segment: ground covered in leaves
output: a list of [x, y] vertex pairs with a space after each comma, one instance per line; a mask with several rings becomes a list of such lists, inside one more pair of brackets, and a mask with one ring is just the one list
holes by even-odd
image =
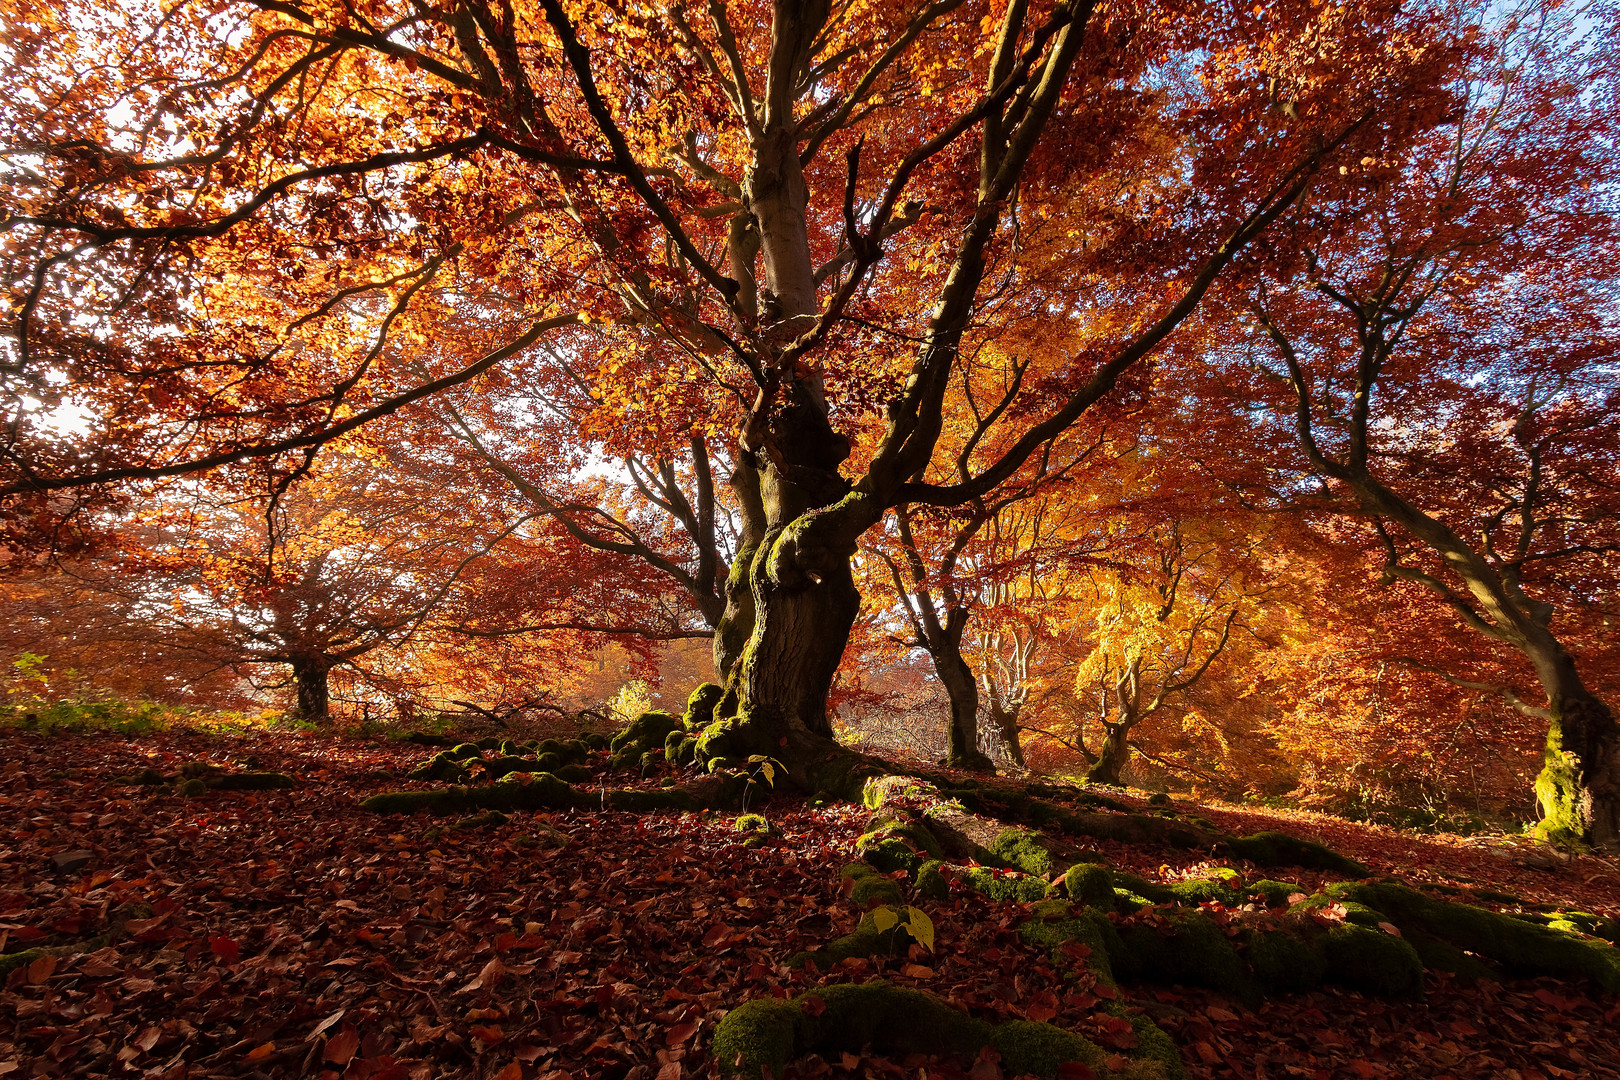
[[[1114, 1051], [1131, 1048], [1130, 1026], [1104, 1010], [1117, 992], [1087, 977], [1083, 954], [1062, 964], [1017, 936], [1025, 909], [962, 891], [930, 906], [935, 950], [846, 962], [832, 973], [787, 969], [783, 960], [852, 930], [860, 915], [838, 878], [867, 812], [776, 796], [762, 807], [777, 834], [750, 840], [727, 814], [552, 812], [456, 830], [451, 819], [376, 816], [359, 808], [358, 797], [393, 788], [428, 752], [403, 743], [284, 734], [35, 735], [0, 733], [0, 953], [15, 959], [0, 991], [0, 1077], [279, 1077], [674, 1080], [719, 1074], [709, 1050], [714, 1024], [741, 1001], [874, 977], [927, 989], [989, 1021], [1049, 1020]], [[1191, 1078], [1552, 1078], [1620, 1075], [1620, 1001], [1586, 984], [1546, 979], [1461, 984], [1430, 974], [1422, 1000], [1386, 1001], [1335, 988], [1267, 1002], [1255, 1012], [1203, 989], [1126, 986], [1122, 993], [1175, 1037]], [[1481, 906], [1558, 905], [1613, 918], [1620, 910], [1620, 867], [1594, 856], [1561, 861], [1522, 842], [1420, 836], [1313, 815], [1210, 806], [1198, 812], [1234, 832], [1277, 828], [1327, 843], [1378, 872], [1454, 889]], [[998, 1078], [1003, 1072], [990, 1052], [970, 1067], [924, 1057], [804, 1059], [789, 1068], [794, 1076]], [[290, 774], [297, 786], [257, 792], [113, 784], [148, 767], [166, 775], [197, 761]], [[1097, 843], [1112, 865], [1161, 881], [1197, 876], [1211, 865], [1205, 854]], [[1312, 888], [1324, 875], [1302, 870], [1291, 877]], [[1251, 878], [1275, 875], [1226, 860]]]

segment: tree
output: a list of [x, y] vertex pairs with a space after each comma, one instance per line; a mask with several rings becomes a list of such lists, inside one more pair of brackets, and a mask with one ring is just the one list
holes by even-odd
[[[734, 431], [740, 579], [753, 603], [728, 608], [720, 631], [747, 640], [731, 675], [741, 747], [777, 754], [801, 786], [841, 788], [847, 765], [832, 749], [825, 700], [859, 601], [849, 567], [859, 538], [899, 504], [950, 506], [993, 495], [1168, 338], [1230, 264], [1326, 174], [1366, 157], [1391, 156], [1454, 108], [1445, 80], [1468, 45], [1445, 11], [1365, 3], [1100, 9], [1083, 0], [988, 9], [954, 1], [856, 12], [821, 2], [613, 12], [549, 1], [496, 8], [469, 0], [447, 7], [282, 1], [158, 12], [89, 1], [22, 19], [4, 86], [6, 136], [19, 180], [5, 194], [7, 273], [18, 295], [7, 386], [13, 397], [5, 489], [40, 507], [51, 494], [266, 459], [285, 476], [304, 468], [320, 445], [458, 384], [497, 396], [549, 340], [554, 352], [590, 354], [593, 392], [615, 415], [647, 419], [651, 439], [701, 423]], [[960, 356], [997, 325], [996, 290], [1064, 314], [1077, 349], [1013, 399], [961, 480], [936, 460]], [[63, 410], [77, 410], [90, 438], [62, 434]]]
[[[1616, 165], [1600, 140], [1617, 122], [1613, 41], [1582, 38], [1574, 12], [1553, 11], [1505, 21], [1478, 62], [1463, 73], [1462, 107], [1446, 133], [1436, 131], [1400, 158], [1369, 156], [1338, 179], [1343, 195], [1290, 216], [1287, 244], [1254, 277], [1245, 302], [1261, 347], [1223, 350], [1221, 369], [1271, 383], [1244, 408], [1250, 428], [1291, 426], [1299, 452], [1257, 487], [1305, 511], [1349, 514], [1364, 520], [1381, 552], [1381, 575], [1426, 588], [1466, 627], [1516, 651], [1528, 661], [1548, 704], [1543, 710], [1507, 686], [1508, 700], [1549, 722], [1546, 761], [1536, 786], [1546, 836], [1620, 845], [1620, 732], [1610, 707], [1591, 691], [1557, 624], [1561, 610], [1590, 605], [1594, 587], [1612, 590], [1618, 472], [1612, 284], [1619, 254], [1610, 204]], [[1592, 109], [1559, 109], [1555, 104], [1578, 92], [1590, 96]]]

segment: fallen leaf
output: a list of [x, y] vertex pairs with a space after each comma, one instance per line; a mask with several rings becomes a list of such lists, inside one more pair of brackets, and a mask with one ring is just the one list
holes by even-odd
[[26, 975], [27, 982], [31, 985], [38, 985], [46, 981], [57, 967], [58, 959], [51, 955], [45, 955], [35, 960], [28, 965]]
[[250, 1062], [256, 1062], [261, 1061], [271, 1056], [275, 1051], [275, 1044], [272, 1040], [259, 1045], [250, 1051], [246, 1056], [246, 1060]]
[[360, 1038], [353, 1024], [345, 1024], [341, 1030], [327, 1041], [323, 1053], [323, 1061], [343, 1067], [347, 1065], [359, 1048]]
[[909, 963], [902, 966], [900, 974], [917, 979], [928, 979], [933, 977], [935, 973], [932, 969], [926, 966], [914, 963]]
[[514, 1061], [509, 1063], [492, 1076], [489, 1080], [522, 1080], [522, 1067], [520, 1063]]
[[145, 1029], [132, 1041], [133, 1045], [143, 1052], [150, 1051], [161, 1038], [162, 1033], [160, 1028], [153, 1026]]

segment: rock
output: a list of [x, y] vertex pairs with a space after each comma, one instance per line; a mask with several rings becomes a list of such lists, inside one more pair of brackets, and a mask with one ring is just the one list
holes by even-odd
[[51, 857], [51, 861], [57, 871], [64, 873], [71, 873], [83, 868], [95, 859], [94, 852], [81, 849], [59, 853]]

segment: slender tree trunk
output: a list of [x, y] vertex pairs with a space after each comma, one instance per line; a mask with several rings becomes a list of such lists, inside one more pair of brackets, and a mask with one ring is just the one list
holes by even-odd
[[1022, 707], [1005, 705], [996, 694], [990, 694], [988, 702], [988, 717], [993, 730], [1009, 761], [1018, 768], [1026, 767], [1021, 744], [1019, 721]]
[[296, 689], [296, 711], [301, 718], [313, 722], [325, 722], [329, 717], [329, 695], [328, 676], [331, 664], [327, 657], [318, 654], [294, 657], [291, 661]]

